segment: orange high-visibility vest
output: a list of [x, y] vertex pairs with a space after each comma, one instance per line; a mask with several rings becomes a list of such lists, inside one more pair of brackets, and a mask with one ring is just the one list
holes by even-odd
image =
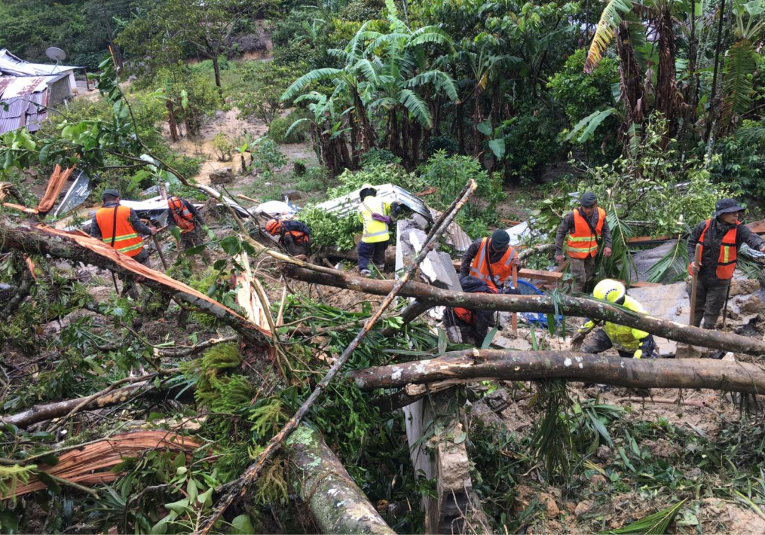
[[590, 256], [596, 256], [598, 249], [597, 238], [601, 236], [606, 214], [604, 210], [598, 207], [598, 221], [595, 230], [595, 235], [593, 235], [590, 226], [583, 216], [579, 213], [579, 209], [574, 209], [573, 212], [575, 227], [574, 232], [570, 234], [567, 239], [567, 248], [568, 254], [571, 258], [584, 259]]
[[[727, 280], [732, 278], [737, 264], [737, 250], [736, 246], [737, 228], [741, 223], [737, 222], [735, 227], [729, 230], [722, 239], [718, 258], [718, 262], [715, 274], [718, 279]], [[711, 223], [711, 219], [708, 219], [704, 229], [700, 235], [698, 243], [702, 245], [702, 256], [703, 254], [704, 240]], [[692, 275], [690, 263], [688, 269], [688, 273]]]
[[512, 265], [513, 261], [516, 257], [516, 252], [512, 246], [508, 246], [507, 250], [501, 259], [497, 262], [490, 265], [491, 271], [495, 280], [492, 280], [489, 270], [489, 256], [488, 251], [490, 244], [490, 238], [483, 238], [480, 248], [479, 253], [475, 256], [471, 265], [470, 275], [480, 279], [486, 283], [489, 288], [496, 292], [498, 285], [502, 285], [512, 274]]
[[195, 227], [193, 222], [194, 218], [193, 216], [181, 199], [170, 196], [167, 199], [169, 210], [176, 224], [181, 230], [181, 234], [194, 230]]
[[121, 253], [133, 257], [139, 255], [143, 249], [143, 240], [135, 230], [130, 222], [130, 214], [131, 210], [129, 207], [120, 205], [115, 207], [105, 207], [98, 210], [96, 214], [96, 220], [102, 235], [103, 242], [111, 246]]

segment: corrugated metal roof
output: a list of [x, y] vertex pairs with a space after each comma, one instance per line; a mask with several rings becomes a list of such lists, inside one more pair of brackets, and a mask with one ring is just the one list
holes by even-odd
[[77, 69], [80, 67], [71, 66], [30, 63], [15, 56], [6, 49], [0, 49], [0, 73], [4, 73], [19, 76], [33, 76], [58, 74]]
[[0, 106], [0, 134], [26, 126], [30, 132], [38, 131], [41, 123], [47, 118], [47, 110], [46, 106], [49, 91], [46, 85], [43, 91], [35, 93], [22, 97], [17, 97], [6, 99], [0, 99], [3, 106]]
[[12, 82], [5, 87], [2, 94], [0, 94], [0, 98], [6, 99], [27, 96], [36, 92], [42, 92], [48, 88], [48, 83], [54, 81], [59, 76], [45, 76], [23, 77], [15, 77], [11, 76], [1, 78], [11, 78]]
[[[412, 194], [403, 188], [391, 184], [373, 185], [377, 192], [377, 197], [388, 202], [396, 201], [405, 205], [428, 220], [432, 220], [431, 214], [424, 202], [418, 197]], [[343, 216], [356, 211], [359, 204], [359, 195], [361, 188], [348, 194], [317, 205], [317, 208], [330, 213], [334, 213], [339, 216]]]

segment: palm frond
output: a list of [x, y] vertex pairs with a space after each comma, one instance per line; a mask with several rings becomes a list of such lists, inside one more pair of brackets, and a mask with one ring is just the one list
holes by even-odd
[[606, 118], [615, 113], [618, 113], [616, 109], [611, 107], [604, 110], [597, 110], [577, 123], [564, 140], [569, 141], [578, 134], [580, 134], [577, 140], [578, 143], [583, 143], [589, 140], [592, 136], [597, 128]]
[[663, 535], [674, 518], [687, 499], [684, 499], [679, 502], [663, 510], [661, 510], [647, 517], [632, 523], [622, 528], [610, 531], [605, 533], [618, 534], [634, 534], [659, 535]]
[[312, 83], [318, 81], [325, 79], [332, 78], [338, 75], [343, 70], [335, 68], [320, 68], [309, 72], [299, 78], [287, 88], [281, 98], [282, 101], [287, 101], [293, 98], [306, 87]]
[[399, 93], [398, 100], [412, 115], [422, 126], [429, 129], [432, 128], [432, 118], [428, 107], [424, 100], [410, 89], [402, 89]]
[[361, 73], [364, 79], [368, 82], [374, 85], [378, 85], [380, 82], [378, 75], [374, 66], [369, 60], [365, 59], [361, 59], [355, 63], [355, 64], [352, 68], [353, 71], [357, 71]]
[[607, 220], [610, 229], [612, 240], [612, 253], [610, 257], [603, 257], [603, 251], [604, 247], [600, 247], [598, 253], [598, 261], [601, 271], [600, 278], [614, 278], [625, 281], [629, 285], [631, 279], [635, 272], [634, 260], [627, 244], [627, 239], [633, 236], [633, 230], [619, 218], [613, 203], [608, 211]]
[[631, 0], [610, 0], [603, 10], [590, 47], [584, 67], [584, 72], [589, 73], [597, 66], [611, 42], [615, 34], [615, 31], [622, 21], [622, 15], [632, 10], [633, 6]]
[[536, 402], [543, 415], [538, 419], [531, 444], [533, 456], [543, 462], [549, 480], [555, 479], [557, 475], [562, 475], [564, 480], [568, 480], [571, 473], [571, 461], [575, 459], [577, 455], [569, 423], [568, 410], [572, 404], [567, 388], [567, 383], [565, 379], [536, 380], [537, 391], [536, 396]]
[[416, 47], [425, 44], [435, 44], [447, 47], [451, 53], [454, 51], [453, 42], [448, 33], [441, 29], [435, 26], [427, 26], [414, 31], [408, 44], [409, 47]]
[[414, 88], [429, 84], [434, 85], [438, 90], [443, 90], [452, 101], [458, 101], [458, 95], [456, 86], [452, 77], [443, 71], [437, 70], [431, 70], [419, 74], [411, 78], [405, 82], [405, 87], [410, 88]]
[[689, 261], [688, 255], [684, 240], [679, 239], [674, 246], [668, 251], [666, 255], [649, 268], [647, 272], [649, 282], [670, 284], [678, 281], [684, 278]]
[[720, 118], [720, 125], [722, 129], [727, 129], [737, 117], [741, 116], [748, 111], [751, 101], [751, 96], [753, 89], [753, 83], [752, 76], [756, 68], [756, 53], [750, 41], [743, 39], [731, 45], [728, 51], [728, 55], [725, 59], [725, 65], [723, 75], [723, 97]]

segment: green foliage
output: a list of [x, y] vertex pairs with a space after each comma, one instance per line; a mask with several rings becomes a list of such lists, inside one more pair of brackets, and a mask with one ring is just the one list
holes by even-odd
[[36, 465], [21, 466], [17, 464], [12, 466], [0, 466], [0, 497], [6, 499], [11, 497], [15, 503], [16, 500], [16, 488], [19, 483], [26, 484], [36, 469]]
[[316, 246], [335, 246], [340, 250], [350, 250], [355, 248], [354, 235], [361, 232], [362, 226], [356, 214], [350, 214], [344, 217], [339, 217], [335, 215], [311, 206], [307, 206], [298, 213], [296, 218], [308, 225], [312, 232], [313, 241]]
[[231, 161], [234, 149], [234, 144], [226, 135], [220, 132], [213, 138], [211, 145], [219, 162], [226, 162]]
[[650, 535], [663, 535], [677, 514], [680, 509], [688, 499], [684, 499], [671, 506], [621, 528], [607, 532], [620, 535], [625, 534], [632, 534], [636, 533]]
[[274, 169], [286, 165], [287, 161], [285, 156], [279, 149], [278, 145], [271, 139], [267, 137], [262, 137], [254, 141], [250, 148], [250, 152], [252, 159], [252, 165], [264, 179], [268, 179], [273, 175]]
[[239, 79], [227, 89], [227, 100], [237, 107], [240, 113], [240, 118], [255, 117], [270, 125], [277, 118], [286, 104], [280, 100], [282, 94], [293, 80], [300, 74], [294, 67], [276, 65], [272, 62], [249, 61], [240, 63], [237, 67]]
[[448, 156], [444, 151], [439, 151], [429, 159], [427, 163], [420, 167], [419, 185], [436, 187], [436, 192], [428, 197], [429, 206], [441, 210], [446, 209], [454, 200], [470, 179], [477, 181], [478, 188], [458, 217], [458, 222], [469, 235], [476, 236], [484, 234], [487, 226], [497, 224], [496, 205], [505, 198], [500, 175], [487, 173], [476, 159], [466, 156]]
[[371, 164], [362, 170], [357, 172], [352, 172], [347, 170], [337, 177], [341, 185], [330, 189], [327, 193], [328, 198], [335, 198], [347, 194], [360, 188], [366, 184], [373, 185], [380, 185], [389, 183], [400, 186], [411, 191], [419, 191], [421, 184], [417, 176], [413, 173], [408, 173], [404, 168], [399, 165], [393, 164]]
[[[716, 154], [711, 160], [709, 164], [710, 179], [715, 183], [727, 186], [737, 195], [742, 195], [758, 199], [765, 197], [765, 161], [762, 157], [762, 150], [756, 150], [757, 144], [747, 137], [731, 137], [716, 140]], [[746, 129], [753, 130], [757, 123], [746, 121], [742, 130]]]
[[[579, 183], [566, 182], [558, 184], [559, 188], [550, 192], [542, 202], [542, 208], [537, 224], [551, 232], [556, 228], [564, 214], [576, 206], [576, 201], [567, 194], [573, 191], [579, 192], [592, 191], [598, 196], [600, 206], [608, 212], [616, 212], [621, 220], [651, 221], [657, 225], [651, 229], [655, 236], [673, 234], [685, 225], [693, 226], [710, 215], [713, 211], [716, 200], [729, 195], [728, 187], [710, 184], [708, 171], [702, 162], [692, 158], [683, 158], [673, 143], [666, 149], [661, 147], [662, 133], [665, 127], [664, 120], [654, 117], [646, 129], [644, 141], [631, 155], [618, 159], [614, 164], [584, 169], [586, 173]], [[682, 188], [682, 195], [678, 194], [678, 188]]]
[[300, 123], [293, 128], [290, 128], [293, 123], [301, 118], [300, 114], [292, 113], [284, 118], [278, 117], [272, 120], [269, 126], [268, 134], [271, 139], [280, 144], [291, 144], [304, 142], [308, 139], [309, 133], [309, 125], [305, 122]]
[[504, 128], [504, 134], [502, 138], [507, 148], [504, 160], [507, 175], [526, 184], [534, 183], [539, 177], [547, 164], [555, 159], [561, 150], [561, 145], [558, 139], [559, 133], [565, 126], [560, 115], [555, 113], [549, 106], [535, 106], [535, 109], [525, 109]]

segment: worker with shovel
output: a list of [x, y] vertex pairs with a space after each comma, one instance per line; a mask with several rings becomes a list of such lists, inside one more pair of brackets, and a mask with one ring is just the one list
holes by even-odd
[[[703, 325], [703, 329], [715, 329], [720, 314], [727, 302], [731, 281], [737, 262], [737, 251], [744, 242], [753, 249], [765, 252], [765, 241], [739, 222], [739, 217], [745, 210], [736, 200], [727, 198], [717, 201], [713, 218], [701, 222], [693, 230], [689, 238], [687, 246], [689, 258], [695, 259], [689, 263], [688, 271], [691, 276], [697, 278], [696, 287], [696, 297], [693, 320], [694, 326], [699, 327]], [[699, 266], [695, 258], [696, 245], [701, 245], [701, 261]]]
[[[600, 353], [615, 347], [622, 358], [658, 358], [657, 346], [652, 335], [644, 331], [632, 327], [624, 326], [607, 321], [585, 342], [585, 337], [601, 323], [589, 319], [580, 328], [572, 340], [572, 349], [577, 350], [581, 345], [581, 351], [587, 353]], [[610, 279], [604, 279], [598, 283], [593, 291], [593, 297], [622, 306], [638, 314], [647, 314], [640, 303], [634, 299], [626, 295], [626, 288], [621, 282]]]
[[[107, 189], [102, 193], [103, 207], [97, 211], [92, 220], [90, 228], [90, 236], [102, 240], [113, 248], [143, 265], [150, 267], [149, 256], [143, 246], [141, 235], [148, 236], [154, 236], [158, 230], [149, 227], [142, 223], [134, 210], [126, 206], [121, 206], [119, 192], [114, 189]], [[128, 295], [134, 299], [138, 297], [134, 277], [125, 275], [123, 293]]]
[[581, 293], [587, 292], [595, 277], [595, 259], [599, 249], [598, 241], [602, 240], [604, 257], [610, 257], [612, 252], [612, 241], [605, 210], [599, 207], [594, 192], [585, 192], [581, 197], [579, 206], [566, 215], [557, 229], [555, 244], [556, 249], [555, 258], [562, 267], [564, 260], [563, 241], [566, 237], [566, 251], [569, 257], [570, 270], [575, 279], [574, 291]]

